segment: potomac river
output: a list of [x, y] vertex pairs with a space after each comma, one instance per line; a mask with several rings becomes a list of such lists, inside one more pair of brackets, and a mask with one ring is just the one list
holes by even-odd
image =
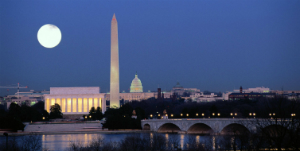
[[[42, 149], [59, 151], [63, 151], [67, 149], [69, 146], [71, 141], [72, 142], [80, 142], [84, 145], [86, 145], [94, 139], [96, 139], [100, 136], [103, 137], [105, 142], [119, 142], [127, 136], [134, 135], [141, 135], [141, 137], [149, 137], [151, 138], [155, 133], [151, 132], [141, 133], [115, 133], [111, 132], [113, 133], [99, 133], [93, 134], [89, 133], [73, 134], [57, 134], [37, 135], [38, 139], [40, 139], [42, 144]], [[215, 139], [214, 136], [204, 136], [188, 134], [176, 134], [158, 133], [158, 135], [161, 135], [165, 137], [166, 141], [173, 139], [173, 140], [176, 139], [181, 147], [183, 147], [186, 142], [192, 137], [198, 142], [203, 143], [207, 141], [213, 141], [213, 143]], [[9, 136], [9, 141], [13, 139], [16, 139], [16, 141], [20, 141], [27, 135], [22, 135], [24, 136]], [[5, 144], [5, 138], [2, 134], [2, 136], [0, 136], [0, 142], [1, 144]]]

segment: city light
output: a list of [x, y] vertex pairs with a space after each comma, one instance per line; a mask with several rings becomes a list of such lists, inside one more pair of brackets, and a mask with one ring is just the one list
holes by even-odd
[[249, 116], [253, 116], [255, 119], [255, 115], [257, 114], [253, 113], [249, 113]]
[[203, 116], [206, 114], [202, 113], [202, 117]]
[[183, 116], [182, 112], [180, 115], [181, 116]]
[[151, 113], [150, 115], [151, 119], [153, 116]]
[[218, 113], [218, 116], [220, 116], [220, 113]]
[[293, 117], [297, 115], [294, 113], [291, 114], [292, 118]]
[[189, 115], [187, 112], [186, 116], [188, 117]]
[[160, 114], [157, 115], [160, 116]]
[[237, 113], [232, 114], [234, 113], [230, 113], [230, 117], [231, 115], [234, 119], [234, 116], [237, 116]]
[[196, 116], [198, 116], [198, 113], [196, 113]]
[[173, 117], [173, 114], [171, 114], [171, 117]]
[[212, 113], [213, 116], [215, 116], [215, 113]]

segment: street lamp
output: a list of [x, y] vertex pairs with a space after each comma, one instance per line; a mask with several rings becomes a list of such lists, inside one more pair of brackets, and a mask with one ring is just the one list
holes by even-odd
[[252, 115], [255, 119], [256, 113], [249, 113], [250, 118]]
[[294, 113], [292, 113], [291, 116], [294, 117], [297, 115]]
[[215, 116], [215, 113], [212, 113], [213, 116]]
[[198, 113], [196, 113], [196, 116], [198, 116]]
[[202, 117], [204, 117], [204, 115], [206, 114], [202, 113]]
[[180, 115], [181, 116], [183, 116], [182, 112]]
[[150, 115], [151, 119], [153, 116], [151, 113]]
[[231, 115], [234, 119], [234, 116], [237, 116], [237, 113], [232, 114], [234, 113], [230, 113], [230, 117]]
[[189, 115], [187, 112], [186, 116], [188, 117]]
[[160, 114], [157, 115], [160, 116]]
[[173, 114], [171, 114], [171, 117], [173, 117]]
[[[275, 115], [275, 113], [271, 114], [273, 113], [269, 113], [269, 115], [271, 118], [272, 119]], [[273, 117], [272, 118], [272, 116], [273, 116]]]
[[218, 113], [218, 116], [220, 116], [220, 113]]

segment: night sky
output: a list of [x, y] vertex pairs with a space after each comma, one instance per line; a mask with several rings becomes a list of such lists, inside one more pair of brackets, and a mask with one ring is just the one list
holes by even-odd
[[[4, 86], [19, 83], [30, 88], [20, 90], [47, 90], [51, 87], [100, 86], [101, 92], [108, 92], [110, 79], [110, 28], [112, 16], [115, 12], [118, 23], [119, 36], [120, 91], [128, 91], [136, 71], [141, 80], [145, 91], [157, 89], [158, 85], [164, 90], [170, 90], [178, 81], [183, 87], [220, 92], [231, 91], [241, 86], [245, 88], [263, 86], [275, 90], [300, 90], [300, 0], [184, 0], [180, 1], [174, 0], [121, 0], [117, 1], [97, 0], [0, 0], [0, 7], [0, 77], [0, 85]], [[54, 24], [62, 31], [62, 40], [57, 47], [50, 49], [42, 47], [37, 40], [37, 31], [45, 24]], [[0, 89], [0, 97], [7, 94], [6, 89]], [[18, 89], [10, 89], [8, 93], [13, 94]]]

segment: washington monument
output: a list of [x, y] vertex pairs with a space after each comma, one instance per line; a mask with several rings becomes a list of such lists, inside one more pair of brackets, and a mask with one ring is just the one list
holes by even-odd
[[116, 18], [114, 13], [111, 23], [111, 59], [110, 78], [110, 107], [115, 107], [119, 108], [120, 107], [119, 98], [119, 57], [118, 50], [119, 52], [118, 41], [118, 27]]

